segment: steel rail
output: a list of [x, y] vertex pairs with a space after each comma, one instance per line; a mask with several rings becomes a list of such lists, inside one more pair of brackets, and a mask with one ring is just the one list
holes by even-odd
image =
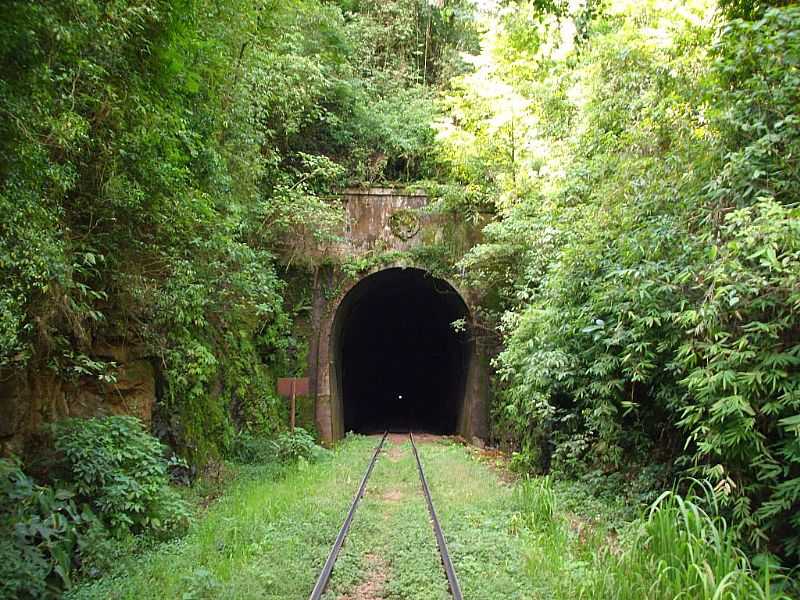
[[452, 563], [444, 536], [436, 514], [425, 475], [419, 455], [414, 439], [413, 434], [409, 433], [410, 438], [413, 451], [416, 461], [424, 495], [426, 500], [442, 562], [446, 573], [451, 593], [455, 600], [463, 600], [459, 583]]
[[387, 430], [375, 450], [355, 496], [352, 502], [346, 518], [340, 530], [314, 587], [309, 597], [309, 600], [319, 600], [325, 591], [331, 576], [336, 561], [350, 527], [359, 502], [363, 496], [366, 488], [367, 482], [371, 474], [380, 452], [388, 435]]

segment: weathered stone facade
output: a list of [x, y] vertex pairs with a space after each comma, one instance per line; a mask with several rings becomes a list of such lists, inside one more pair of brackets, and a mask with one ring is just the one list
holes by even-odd
[[[389, 257], [439, 242], [446, 234], [442, 215], [426, 212], [428, 197], [420, 192], [381, 188], [346, 190], [342, 196], [346, 217], [342, 243], [335, 247], [327, 249], [327, 253], [350, 259], [383, 254]], [[401, 256], [398, 261], [376, 264], [361, 272], [357, 278], [348, 277], [334, 268], [322, 271], [314, 285], [312, 320], [313, 337], [310, 341], [309, 370], [312, 391], [315, 395], [315, 419], [317, 429], [323, 442], [330, 444], [344, 436], [343, 401], [340, 384], [337, 380], [335, 343], [337, 314], [349, 292], [368, 276], [389, 268], [426, 268], [412, 259]], [[485, 352], [479, 343], [473, 343], [464, 394], [458, 418], [458, 433], [468, 440], [487, 437], [488, 423], [489, 368]], [[447, 282], [458, 293], [472, 316], [476, 300], [469, 290], [461, 290], [451, 282]], [[470, 231], [467, 247], [477, 240], [477, 231]]]

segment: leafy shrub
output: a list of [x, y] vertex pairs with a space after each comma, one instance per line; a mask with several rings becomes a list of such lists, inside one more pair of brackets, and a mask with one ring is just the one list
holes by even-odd
[[107, 535], [105, 528], [87, 505], [78, 506], [75, 493], [67, 488], [54, 488], [38, 485], [23, 472], [18, 461], [0, 459], [0, 598], [34, 597], [39, 598], [58, 597], [61, 589], [70, 586], [73, 575], [103, 543]]
[[275, 436], [243, 430], [237, 434], [232, 445], [231, 456], [235, 461], [245, 464], [251, 464], [275, 462], [289, 464], [301, 459], [310, 462], [314, 462], [324, 454], [325, 450], [316, 444], [313, 436], [303, 428], [297, 427], [294, 432], [284, 431]]
[[282, 462], [292, 462], [301, 459], [312, 462], [318, 459], [325, 452], [322, 448], [316, 444], [313, 436], [303, 428], [296, 427], [294, 433], [288, 432], [284, 432], [278, 435], [273, 442], [274, 451], [277, 459]]
[[692, 397], [683, 409], [681, 422], [695, 448], [693, 457], [699, 473], [729, 492], [739, 527], [748, 533], [751, 544], [757, 546], [778, 531], [786, 552], [800, 557], [800, 417], [798, 413], [800, 350], [798, 309], [800, 298], [800, 209], [784, 207], [768, 198], [753, 206], [728, 213], [719, 231], [718, 255], [698, 276], [698, 292], [702, 291], [702, 302], [681, 314], [682, 323], [690, 331], [678, 354], [688, 374], [683, 381]]
[[237, 433], [233, 441], [230, 454], [230, 458], [237, 462], [245, 464], [250, 464], [265, 463], [274, 460], [275, 454], [275, 446], [273, 438], [269, 436], [261, 434], [255, 434], [246, 429]]
[[73, 482], [77, 495], [91, 504], [97, 514], [116, 535], [149, 531], [161, 534], [186, 526], [189, 516], [187, 505], [168, 484], [167, 462], [164, 457], [165, 448], [159, 441], [147, 433], [138, 419], [126, 415], [87, 419], [66, 419], [55, 423], [52, 427], [56, 449], [64, 456], [68, 477]]

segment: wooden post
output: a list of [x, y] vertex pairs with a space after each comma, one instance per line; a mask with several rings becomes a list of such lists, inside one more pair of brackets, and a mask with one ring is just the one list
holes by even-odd
[[294, 433], [296, 421], [296, 397], [309, 394], [309, 381], [308, 377], [301, 377], [299, 378], [278, 378], [277, 385], [277, 390], [279, 395], [290, 400], [290, 430]]
[[290, 432], [294, 434], [295, 426], [296, 398], [296, 380], [293, 378], [291, 382], [291, 389], [290, 412]]

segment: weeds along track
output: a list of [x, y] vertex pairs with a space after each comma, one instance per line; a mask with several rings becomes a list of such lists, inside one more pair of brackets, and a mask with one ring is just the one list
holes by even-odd
[[388, 430], [383, 435], [371, 458], [346, 517], [309, 598], [309, 600], [319, 600], [324, 593], [333, 570], [335, 563], [348, 532], [359, 503], [364, 494], [368, 481], [378, 457], [388, 435]]
[[[335, 564], [351, 526], [360, 502], [365, 493], [369, 479], [382, 450], [388, 435], [388, 431], [383, 434], [372, 456], [340, 530], [308, 600], [320, 600], [325, 592], [331, 577]], [[443, 568], [447, 577], [449, 589], [454, 600], [462, 600], [462, 595], [460, 587], [449, 553], [444, 535], [437, 516], [419, 452], [415, 443], [413, 433], [409, 433], [409, 438], [415, 461], [423, 495], [425, 499]]]
[[418, 468], [418, 472], [432, 523], [442, 563], [446, 573], [450, 590], [453, 596], [454, 600], [462, 600], [462, 595], [459, 584], [449, 553], [444, 535], [437, 517], [424, 471], [414, 439], [413, 434], [409, 433], [410, 440], [416, 463]]

